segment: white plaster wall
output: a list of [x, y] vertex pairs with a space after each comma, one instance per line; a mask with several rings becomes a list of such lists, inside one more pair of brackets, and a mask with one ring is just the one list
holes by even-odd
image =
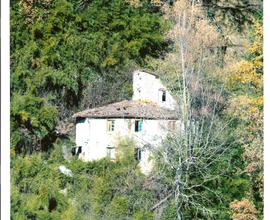
[[[135, 71], [133, 74], [133, 95], [132, 99], [135, 100], [147, 100], [152, 101], [158, 104], [159, 106], [168, 108], [173, 109], [177, 108], [176, 107], [176, 102], [172, 96], [166, 88], [161, 82], [159, 78], [151, 74], [145, 72], [139, 71]], [[161, 101], [161, 97], [159, 91], [160, 89], [164, 89], [166, 92], [166, 101], [164, 102]]]
[[85, 119], [81, 119], [80, 121], [76, 123], [76, 145], [79, 146], [85, 146], [89, 140], [90, 134], [88, 119], [86, 117]]
[[[82, 152], [79, 157], [80, 158], [86, 161], [93, 160], [97, 160], [107, 156], [107, 147], [113, 147], [116, 145], [117, 137], [122, 136], [128, 136], [134, 139], [136, 143], [136, 147], [143, 147], [148, 144], [154, 146], [158, 146], [166, 135], [168, 131], [168, 120], [143, 120], [142, 131], [138, 132], [135, 132], [135, 119], [115, 119], [115, 130], [111, 132], [107, 132], [107, 119], [95, 119], [87, 118], [77, 123], [76, 124], [76, 146], [82, 146]], [[133, 74], [133, 100], [148, 100], [154, 102], [160, 106], [176, 110], [177, 106], [176, 102], [165, 86], [163, 86], [159, 78], [151, 74], [140, 71], [135, 71]], [[148, 160], [151, 153], [148, 149], [142, 152], [142, 159], [140, 163], [141, 168], [144, 173], [148, 173], [152, 167], [152, 162]], [[159, 90], [162, 89], [166, 91], [166, 101], [162, 102]], [[180, 121], [177, 121], [176, 129], [180, 129]], [[131, 121], [131, 129], [129, 129], [128, 122]]]
[[[126, 136], [134, 139], [137, 148], [138, 147], [143, 148], [145, 145], [150, 144], [154, 147], [159, 145], [166, 136], [168, 129], [168, 120], [143, 120], [142, 125], [142, 131], [135, 132], [135, 119], [115, 119], [115, 131], [107, 131], [107, 119], [95, 119], [87, 118], [84, 122], [76, 124], [76, 146], [82, 146], [82, 152], [79, 157], [80, 158], [85, 161], [97, 160], [103, 158], [107, 156], [107, 146], [115, 147], [119, 136], [124, 137]], [[140, 165], [142, 172], [146, 174], [150, 172], [152, 168], [152, 163], [149, 159], [151, 152], [147, 149], [142, 152], [142, 157]], [[178, 120], [177, 124], [177, 128], [180, 128], [180, 123]], [[131, 127], [129, 130], [129, 120], [131, 123]]]

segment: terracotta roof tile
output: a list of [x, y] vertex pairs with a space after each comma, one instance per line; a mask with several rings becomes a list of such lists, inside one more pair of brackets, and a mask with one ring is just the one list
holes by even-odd
[[177, 113], [176, 111], [161, 107], [156, 104], [152, 102], [144, 101], [127, 100], [115, 103], [114, 103], [104, 106], [86, 110], [77, 113], [72, 116], [75, 118], [79, 117], [88, 118], [137, 118], [158, 119], [171, 119], [175, 120], [179, 118]]

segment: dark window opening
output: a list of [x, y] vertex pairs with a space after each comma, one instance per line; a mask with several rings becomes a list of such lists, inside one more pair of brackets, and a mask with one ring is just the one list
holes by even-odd
[[162, 102], [165, 102], [166, 100], [166, 91], [163, 91], [162, 94]]
[[82, 153], [82, 147], [80, 146], [78, 147], [73, 147], [71, 150], [72, 155], [74, 156], [76, 156], [74, 155], [79, 156], [80, 153]]
[[138, 132], [142, 130], [142, 120], [135, 120], [135, 132]]
[[135, 124], [135, 132], [138, 132], [138, 121], [136, 119]]
[[76, 119], [76, 123], [84, 123], [86, 119], [86, 118], [81, 117], [77, 117]]
[[76, 153], [77, 157], [81, 152], [82, 154], [82, 147], [80, 145], [77, 150], [77, 155]]
[[162, 88], [160, 90], [159, 88], [158, 95], [159, 102], [166, 102], [166, 90]]
[[135, 148], [135, 160], [140, 161], [141, 161], [142, 154], [142, 150], [139, 148]]

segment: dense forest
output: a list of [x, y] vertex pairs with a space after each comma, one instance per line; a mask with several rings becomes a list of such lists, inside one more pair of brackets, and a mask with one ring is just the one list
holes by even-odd
[[[262, 0], [179, 0], [175, 1], [147, 0], [11, 0], [11, 31], [10, 35], [11, 71], [11, 219], [47, 219], [98, 219], [119, 220], [123, 219], [146, 220], [157, 219], [161, 220], [214, 219], [252, 220], [263, 219], [263, 53]], [[154, 168], [149, 175], [142, 174], [134, 157], [134, 142], [124, 138], [118, 141], [119, 154], [114, 162], [106, 158], [98, 161], [84, 162], [71, 155], [71, 150], [75, 143], [73, 114], [82, 110], [130, 98], [133, 92], [131, 74], [135, 69], [144, 69], [157, 73], [180, 103], [184, 130], [181, 134], [170, 134], [162, 145], [153, 150]], [[59, 172], [61, 167], [69, 169], [68, 173]]]

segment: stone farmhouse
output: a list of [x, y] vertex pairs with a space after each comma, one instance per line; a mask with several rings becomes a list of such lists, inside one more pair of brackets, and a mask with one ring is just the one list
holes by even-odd
[[117, 140], [121, 137], [128, 137], [134, 140], [135, 145], [134, 154], [139, 163], [142, 172], [146, 174], [150, 172], [152, 167], [152, 163], [150, 158], [151, 152], [149, 146], [154, 147], [160, 145], [170, 130], [180, 129], [180, 122], [178, 119], [177, 105], [176, 101], [170, 93], [162, 83], [157, 75], [137, 70], [133, 74], [133, 95], [132, 100], [126, 100], [114, 103], [104, 106], [86, 110], [77, 113], [72, 116], [76, 119], [76, 152], [80, 159], [85, 161], [96, 160], [106, 157], [108, 157], [114, 161], [117, 149]]

